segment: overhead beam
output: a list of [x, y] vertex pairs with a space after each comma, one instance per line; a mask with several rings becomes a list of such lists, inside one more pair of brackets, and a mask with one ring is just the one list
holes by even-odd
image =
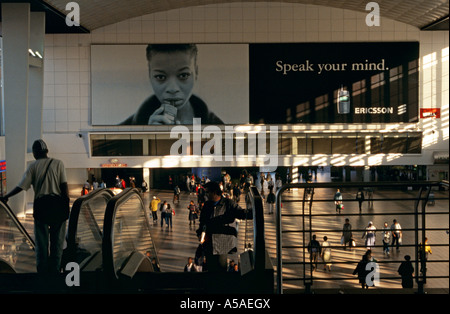
[[449, 15], [446, 16], [441, 18], [425, 26], [421, 27], [421, 29], [420, 30], [424, 31], [428, 31], [449, 30]]

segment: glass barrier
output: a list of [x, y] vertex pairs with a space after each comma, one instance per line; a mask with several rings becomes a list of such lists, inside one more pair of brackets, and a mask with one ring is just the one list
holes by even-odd
[[154, 259], [158, 266], [159, 263], [154, 243], [150, 231], [150, 213], [148, 208], [144, 204], [140, 194], [136, 188], [128, 188], [111, 199], [108, 203], [105, 214], [104, 225], [103, 252], [103, 260], [104, 272], [108, 275], [118, 278], [120, 272], [130, 260], [136, 261], [135, 256], [140, 256], [142, 262], [148, 262]]
[[19, 273], [25, 273], [36, 272], [36, 261], [34, 247], [34, 242], [7, 204], [0, 201], [0, 265], [0, 271], [7, 271]]
[[81, 269], [95, 256], [101, 256], [103, 225], [105, 211], [108, 201], [115, 195], [110, 189], [97, 189], [77, 199], [73, 204], [68, 225], [67, 238], [67, 248], [64, 254], [65, 262], [73, 261], [78, 263]]

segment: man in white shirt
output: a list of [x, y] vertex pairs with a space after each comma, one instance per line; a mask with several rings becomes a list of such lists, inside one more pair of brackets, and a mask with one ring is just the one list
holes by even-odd
[[391, 227], [392, 233], [392, 248], [395, 244], [396, 246], [396, 250], [398, 251], [402, 236], [401, 226], [400, 225], [395, 218]]
[[[69, 194], [64, 164], [59, 160], [55, 159], [51, 159], [47, 156], [48, 150], [46, 143], [40, 139], [34, 142], [32, 148], [33, 154], [36, 160], [29, 165], [21, 180], [17, 186], [2, 199], [5, 203], [11, 197], [19, 193], [24, 190], [28, 190], [32, 184], [34, 191], [34, 200], [44, 195], [54, 194], [62, 196], [67, 202], [67, 206], [69, 206]], [[63, 214], [63, 221], [53, 224], [49, 224], [39, 219], [34, 210], [34, 231], [35, 235], [37, 272], [46, 275], [54, 275], [60, 273], [66, 224], [67, 217]], [[55, 211], [55, 215], [59, 215]]]

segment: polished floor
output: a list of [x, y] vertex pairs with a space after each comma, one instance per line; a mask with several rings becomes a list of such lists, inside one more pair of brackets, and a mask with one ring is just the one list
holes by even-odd
[[[295, 262], [309, 261], [309, 253], [303, 251], [302, 246], [308, 245], [309, 237], [303, 241], [302, 234], [296, 231], [309, 226], [310, 222], [318, 241], [323, 243], [323, 236], [327, 236], [332, 249], [332, 262], [331, 271], [323, 270], [324, 265], [319, 263], [318, 268], [312, 274], [314, 288], [340, 289], [359, 288], [359, 283], [352, 271], [367, 249], [362, 237], [369, 221], [373, 222], [377, 229], [375, 246], [372, 255], [379, 263], [379, 282], [373, 289], [387, 288], [391, 289], [402, 288], [397, 270], [405, 255], [414, 256], [415, 223], [413, 214], [414, 201], [398, 200], [416, 197], [417, 191], [375, 191], [374, 198], [391, 198], [395, 201], [374, 202], [374, 209], [368, 209], [368, 203], [364, 202], [361, 214], [359, 213], [358, 202], [354, 202], [356, 191], [343, 191], [345, 210], [340, 214], [336, 214], [333, 202], [316, 204], [313, 208], [314, 217], [311, 222], [306, 219], [304, 227], [301, 218], [295, 215], [300, 213], [301, 202], [289, 202], [283, 203], [281, 224], [282, 230], [283, 289], [304, 289], [303, 280], [296, 280], [296, 277], [311, 276], [311, 271], [308, 265], [305, 269]], [[176, 214], [173, 218], [173, 229], [164, 224], [162, 228], [159, 221], [153, 227], [153, 232], [162, 271], [182, 271], [188, 257], [193, 256], [198, 245], [198, 240], [195, 233], [197, 226], [189, 226], [187, 204], [196, 197], [185, 192], [181, 196], [180, 204], [174, 204]], [[426, 287], [449, 289], [449, 255], [448, 251], [449, 239], [449, 231], [448, 200], [437, 200], [434, 206], [427, 206], [426, 227], [434, 230], [429, 230], [426, 235], [432, 248], [427, 268], [429, 277], [448, 277], [428, 279]], [[382, 248], [382, 230], [384, 222], [391, 226], [393, 219], [397, 219], [403, 228], [403, 243], [399, 250], [391, 247], [389, 256], [385, 255]], [[265, 202], [265, 234], [266, 246], [274, 266], [276, 269], [276, 214], [268, 214], [268, 206]], [[238, 245], [238, 254], [228, 257], [238, 262], [239, 256], [245, 249], [245, 243], [252, 242], [251, 222], [240, 221]], [[343, 250], [340, 241], [345, 218], [349, 218], [358, 247], [351, 250]], [[283, 193], [282, 200], [298, 200], [303, 198], [303, 190], [290, 190]], [[167, 191], [152, 191], [145, 196], [146, 201], [155, 194], [162, 200], [172, 201], [172, 194]], [[335, 191], [327, 190], [315, 190], [315, 199], [332, 198]], [[436, 197], [449, 197], [447, 192], [436, 192]], [[245, 207], [244, 198], [241, 197], [240, 206]], [[245, 233], [245, 223], [250, 226]]]
[[[402, 201], [415, 196], [416, 191], [395, 191], [385, 190], [375, 191], [374, 198], [391, 198], [396, 200], [388, 202], [374, 202], [374, 209], [369, 209], [366, 201], [360, 215], [358, 203], [354, 201], [356, 192], [352, 190], [343, 191], [345, 208], [341, 214], [336, 214], [334, 202], [319, 202], [313, 206], [313, 220], [303, 219], [298, 215], [301, 211], [301, 203], [295, 201], [303, 198], [303, 190], [293, 189], [282, 194], [283, 203], [281, 225], [282, 232], [283, 289], [304, 289], [304, 282], [298, 277], [313, 276], [313, 289], [354, 289], [360, 287], [356, 276], [352, 274], [357, 263], [366, 250], [362, 236], [369, 221], [373, 222], [377, 229], [376, 246], [373, 250], [373, 256], [380, 264], [380, 282], [372, 289], [401, 289], [401, 279], [387, 279], [391, 277], [398, 277], [397, 269], [406, 254], [414, 256], [414, 248], [410, 245], [414, 244], [414, 216], [410, 214], [414, 206], [413, 201]], [[173, 192], [164, 190], [151, 190], [143, 195], [145, 206], [149, 205], [150, 199], [155, 195], [173, 205], [176, 215], [172, 218], [173, 226], [161, 225], [160, 217], [152, 226], [152, 235], [159, 258], [161, 270], [165, 272], [182, 272], [189, 256], [194, 256], [198, 243], [196, 232], [198, 222], [194, 225], [189, 224], [187, 207], [191, 199], [196, 201], [196, 196], [182, 191], [180, 202], [173, 204]], [[448, 191], [436, 191], [436, 197], [446, 197], [446, 200], [436, 200], [435, 206], [427, 206], [426, 228], [434, 229], [426, 232], [433, 252], [429, 258], [428, 275], [432, 277], [446, 276], [448, 278], [432, 278], [427, 281], [426, 288], [437, 288], [449, 291], [449, 253], [448, 248], [449, 242]], [[309, 261], [309, 254], [302, 248], [310, 241], [310, 235], [303, 239], [302, 234], [296, 231], [311, 226], [320, 243], [323, 243], [323, 236], [327, 236], [332, 248], [331, 272], [323, 270], [324, 265], [319, 263], [317, 270], [311, 272], [309, 265], [305, 268], [296, 262]], [[393, 247], [389, 256], [383, 254], [381, 246], [382, 228], [385, 221], [391, 226], [393, 219], [397, 219], [404, 230], [403, 245], [398, 252]], [[276, 215], [268, 213], [268, 206], [264, 201], [265, 211], [265, 234], [266, 246], [272, 262], [276, 270]], [[228, 258], [239, 262], [239, 254], [245, 250], [245, 243], [252, 243], [251, 222], [239, 221], [238, 252]], [[357, 248], [345, 251], [340, 245], [341, 232], [345, 217], [349, 218], [357, 244]], [[314, 200], [332, 198], [334, 190], [315, 190]], [[29, 215], [21, 220], [32, 235], [32, 223]], [[73, 201], [78, 197], [81, 186], [71, 186], [71, 194]], [[241, 197], [240, 204], [244, 208], [244, 197]], [[249, 229], [244, 228], [247, 222]]]

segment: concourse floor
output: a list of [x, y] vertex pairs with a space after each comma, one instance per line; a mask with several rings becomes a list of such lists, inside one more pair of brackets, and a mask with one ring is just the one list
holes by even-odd
[[[385, 202], [374, 202], [373, 210], [368, 208], [368, 203], [364, 201], [361, 215], [355, 198], [356, 190], [342, 191], [345, 205], [342, 214], [336, 214], [334, 202], [315, 202], [313, 206], [312, 221], [296, 216], [302, 212], [302, 204], [291, 200], [299, 200], [303, 198], [303, 190], [293, 189], [282, 194], [283, 205], [281, 223], [283, 247], [293, 247], [282, 249], [283, 273], [283, 289], [290, 290], [304, 289], [304, 282], [295, 278], [312, 275], [309, 266], [305, 268], [295, 262], [309, 261], [309, 254], [302, 249], [310, 241], [310, 233], [303, 239], [302, 233], [295, 232], [311, 225], [319, 242], [323, 243], [323, 237], [327, 236], [332, 248], [331, 271], [325, 271], [320, 257], [318, 268], [313, 273], [313, 289], [335, 289], [336, 291], [360, 288], [357, 277], [351, 273], [366, 250], [362, 236], [369, 221], [372, 221], [377, 229], [375, 246], [373, 250], [373, 257], [379, 262], [380, 272], [380, 281], [373, 289], [401, 289], [401, 279], [384, 279], [388, 277], [398, 277], [397, 270], [405, 255], [414, 256], [414, 247], [408, 245], [413, 245], [415, 235], [413, 229], [416, 223], [412, 214], [415, 202], [402, 200], [417, 197], [417, 191], [403, 191], [381, 190], [375, 191], [374, 198], [392, 198], [396, 200]], [[199, 243], [195, 232], [198, 227], [198, 220], [194, 226], [189, 224], [187, 207], [191, 199], [196, 201], [196, 196], [182, 191], [179, 203], [173, 204], [173, 192], [166, 190], [150, 190], [143, 195], [145, 206], [149, 205], [151, 199], [154, 195], [169, 202], [174, 209], [176, 214], [172, 218], [172, 227], [167, 226], [164, 221], [162, 227], [160, 214], [158, 210], [158, 221], [152, 225], [152, 235], [160, 262], [161, 272], [182, 272], [188, 258], [193, 257]], [[448, 191], [435, 191], [435, 197], [447, 197], [447, 200], [436, 200], [435, 205], [427, 207], [426, 227], [440, 229], [427, 231], [427, 236], [432, 249], [427, 268], [429, 276], [449, 276], [449, 255], [448, 246], [449, 242]], [[381, 244], [383, 223], [386, 221], [390, 227], [393, 219], [397, 219], [403, 228], [403, 245], [398, 252], [395, 248], [390, 248], [390, 256], [383, 254]], [[265, 232], [266, 246], [277, 276], [276, 267], [276, 214], [269, 214], [265, 201]], [[344, 219], [349, 217], [357, 247], [351, 250], [344, 250], [340, 244]], [[252, 234], [244, 231], [245, 220], [239, 222], [238, 253], [228, 257], [238, 262], [240, 252], [244, 251], [246, 242], [251, 242]], [[449, 284], [448, 278], [432, 278], [427, 281], [425, 288], [438, 288], [448, 292]], [[323, 189], [316, 189], [313, 200], [332, 199], [335, 191]], [[32, 216], [28, 214], [23, 217], [19, 217], [32, 236]], [[82, 186], [70, 186], [72, 202], [79, 197]], [[240, 205], [244, 207], [244, 196], [241, 196]], [[446, 212], [446, 215], [432, 213]]]
[[[407, 213], [413, 213], [414, 201], [400, 200], [416, 197], [417, 191], [395, 191], [383, 190], [374, 192], [374, 198], [390, 198], [398, 200], [386, 202], [374, 202], [373, 209], [368, 209], [368, 203], [364, 201], [361, 214], [359, 212], [358, 203], [354, 201], [356, 191], [343, 191], [345, 208], [341, 214], [336, 214], [334, 202], [314, 204], [313, 211], [319, 217], [313, 217], [312, 226], [320, 243], [325, 235], [332, 246], [332, 262], [331, 271], [323, 271], [323, 264], [319, 264], [317, 269], [313, 274], [314, 278], [313, 287], [328, 289], [351, 289], [360, 287], [356, 276], [352, 274], [356, 264], [367, 250], [362, 236], [369, 221], [373, 222], [377, 229], [376, 246], [372, 249], [374, 258], [380, 262], [380, 282], [373, 288], [401, 288], [401, 279], [383, 279], [387, 277], [399, 277], [397, 270], [405, 255], [414, 256], [414, 247], [408, 245], [413, 245], [415, 235], [413, 230], [414, 226], [414, 216]], [[158, 196], [162, 201], [166, 200], [174, 207], [176, 214], [172, 219], [173, 227], [168, 227], [164, 222], [161, 228], [160, 219], [151, 228], [160, 261], [162, 271], [182, 271], [189, 256], [194, 256], [198, 241], [195, 231], [198, 227], [198, 222], [194, 225], [189, 225], [187, 207], [191, 199], [196, 201], [196, 196], [182, 191], [179, 203], [173, 205], [173, 194], [169, 191], [153, 190], [145, 194], [144, 199], [147, 207], [153, 195]], [[427, 269], [429, 276], [449, 276], [448, 230], [449, 226], [448, 211], [448, 200], [437, 200], [434, 206], [427, 206], [426, 227], [446, 230], [428, 231], [427, 236], [433, 252], [429, 257]], [[389, 256], [383, 254], [381, 230], [385, 221], [391, 226], [393, 219], [397, 219], [403, 228], [403, 246], [398, 250], [391, 247]], [[266, 246], [274, 266], [276, 269], [276, 215], [268, 213], [268, 204], [264, 202]], [[285, 213], [291, 214], [300, 213], [301, 203], [285, 202], [282, 209], [282, 230], [297, 230], [302, 228], [301, 219], [295, 216], [284, 216]], [[343, 250], [340, 245], [341, 231], [345, 218], [349, 218], [358, 247], [351, 250]], [[245, 234], [244, 221], [239, 222], [238, 253], [229, 256], [229, 260], [239, 261], [239, 254], [245, 250], [245, 243], [252, 242], [251, 229]], [[303, 254], [303, 249], [282, 249], [283, 261], [292, 262], [309, 260], [309, 253]], [[283, 246], [307, 245], [309, 238], [304, 242], [300, 233], [288, 232], [283, 234]], [[295, 277], [303, 274], [303, 267], [287, 264], [283, 266], [283, 278]], [[449, 289], [449, 279], [437, 278], [427, 280], [426, 287], [431, 288]], [[283, 193], [282, 200], [302, 199], [304, 190], [290, 190]], [[303, 281], [290, 280], [283, 280], [283, 289], [304, 289]], [[315, 190], [315, 199], [332, 198], [335, 191], [327, 190]], [[448, 197], [448, 191], [442, 192], [435, 191], [436, 197]], [[239, 203], [242, 207], [246, 206], [242, 195]], [[432, 212], [444, 212], [448, 215], [433, 215]], [[307, 267], [306, 276], [312, 272]]]
[[[283, 289], [300, 289], [303, 285], [303, 281], [294, 279], [300, 276], [308, 277], [313, 276], [313, 288], [332, 289], [338, 289], [343, 290], [360, 287], [357, 279], [353, 272], [357, 263], [367, 250], [364, 234], [370, 220], [376, 228], [376, 238], [375, 247], [371, 248], [373, 258], [378, 262], [379, 270], [379, 281], [372, 289], [401, 289], [401, 279], [389, 279], [389, 277], [399, 277], [398, 268], [406, 255], [410, 255], [413, 261], [415, 254], [415, 231], [414, 200], [409, 200], [417, 197], [418, 191], [396, 191], [385, 189], [375, 191], [373, 208], [369, 208], [367, 200], [363, 203], [361, 213], [355, 197], [357, 190], [341, 190], [344, 201], [344, 209], [341, 213], [337, 213], [333, 201], [316, 202], [319, 200], [332, 200], [336, 190], [324, 189], [317, 189], [314, 193], [314, 200], [311, 220], [308, 216], [302, 221], [301, 217], [295, 215], [302, 212], [302, 202], [287, 202], [291, 200], [298, 200], [303, 198], [303, 190], [292, 190], [285, 192], [282, 196], [283, 202], [281, 224], [283, 232], [282, 237], [283, 246], [289, 246], [282, 249], [283, 263]], [[448, 191], [435, 191], [435, 197], [447, 197], [447, 200], [437, 200], [433, 206], [426, 206], [426, 228], [439, 230], [427, 230], [426, 236], [433, 252], [428, 258], [427, 269], [427, 276], [449, 276], [449, 255], [448, 248], [449, 240]], [[316, 270], [312, 271], [309, 266], [295, 265], [297, 261], [310, 261], [310, 256], [308, 252], [295, 246], [306, 246], [312, 235], [316, 235], [317, 240], [322, 244], [326, 235], [331, 246], [331, 271], [325, 270], [323, 260], [319, 258], [319, 263]], [[385, 255], [382, 243], [384, 222], [388, 223], [389, 229], [395, 219], [399, 222], [403, 230], [402, 244], [398, 250], [394, 247], [390, 247], [390, 255]], [[272, 215], [265, 215], [266, 243], [269, 246], [272, 258], [276, 241], [276, 218]], [[350, 222], [357, 247], [344, 250], [341, 244], [342, 228], [346, 217]], [[444, 289], [448, 292], [449, 284], [448, 278], [429, 278], [425, 287]], [[314, 230], [303, 239], [302, 234], [294, 231], [310, 227]], [[418, 227], [422, 228], [422, 221], [419, 216]], [[390, 201], [377, 201], [377, 199], [393, 199]], [[418, 238], [421, 243], [422, 234], [418, 233]], [[309, 213], [307, 206], [304, 214]], [[438, 212], [447, 214], [433, 214]]]

